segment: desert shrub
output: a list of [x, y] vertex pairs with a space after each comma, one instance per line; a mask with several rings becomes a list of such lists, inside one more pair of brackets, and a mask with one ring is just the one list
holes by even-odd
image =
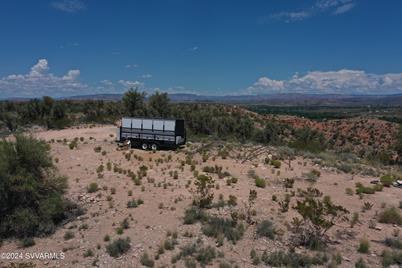
[[275, 168], [279, 169], [281, 166], [281, 161], [279, 160], [272, 160], [271, 163], [271, 165]]
[[291, 199], [291, 195], [287, 194], [286, 194], [284, 199], [283, 200], [278, 202], [278, 206], [279, 205], [281, 209], [280, 211], [283, 213], [287, 212], [289, 210], [289, 206]]
[[125, 239], [120, 238], [116, 240], [115, 240], [107, 245], [106, 248], [107, 253], [112, 257], [116, 258], [126, 253], [131, 247], [130, 242], [130, 238], [128, 237]]
[[295, 130], [294, 133], [294, 140], [290, 142], [289, 146], [298, 150], [308, 151], [313, 153], [317, 153], [322, 151], [326, 149], [327, 145], [325, 141], [326, 140], [321, 132], [306, 127], [304, 128]]
[[199, 206], [201, 208], [205, 208], [211, 205], [213, 198], [214, 194], [213, 194], [212, 190], [214, 186], [214, 180], [209, 176], [203, 175], [199, 175], [194, 183], [196, 185], [196, 189], [197, 195], [194, 200], [195, 205]]
[[183, 221], [185, 225], [186, 224], [193, 224], [197, 222], [198, 221], [205, 221], [208, 219], [208, 215], [201, 209], [197, 207], [193, 206], [188, 209], [186, 209]]
[[129, 200], [127, 203], [127, 208], [135, 208], [142, 204], [143, 204], [143, 200], [141, 199], [135, 200], [137, 199], [131, 199], [133, 200]]
[[365, 186], [361, 183], [357, 183], [355, 184], [356, 188], [356, 194], [374, 194], [376, 190], [374, 187]]
[[[183, 246], [178, 254], [172, 258], [172, 263], [174, 263], [181, 259], [185, 258], [185, 260], [191, 259], [190, 257], [194, 258], [200, 263], [202, 267], [204, 267], [212, 262], [212, 260], [218, 256], [218, 255], [214, 247], [209, 246], [203, 247], [202, 242], [203, 241], [197, 241], [197, 242], [189, 244]], [[192, 267], [194, 266], [189, 266]]]
[[355, 268], [367, 268], [367, 266], [364, 260], [362, 259], [364, 258], [359, 258], [357, 262], [355, 264]]
[[275, 228], [273, 224], [270, 220], [263, 220], [262, 222], [257, 225], [257, 235], [261, 237], [266, 237], [272, 239], [276, 238], [275, 237]]
[[180, 254], [178, 254], [172, 258], [172, 263], [174, 263], [181, 259], [181, 258], [196, 255], [194, 254], [198, 251], [196, 250], [202, 246], [198, 243], [191, 243], [193, 244], [188, 244], [182, 247], [179, 253]]
[[87, 192], [89, 193], [93, 193], [99, 190], [99, 187], [97, 183], [95, 182], [90, 183], [87, 187]]
[[373, 189], [376, 191], [382, 191], [384, 186], [381, 184], [377, 184], [373, 186]]
[[394, 207], [389, 207], [391, 208], [388, 208], [379, 213], [378, 217], [378, 221], [381, 223], [393, 224], [402, 225], [402, 217], [398, 210]]
[[276, 267], [309, 267], [315, 265], [323, 265], [327, 263], [329, 259], [325, 253], [318, 253], [314, 256], [305, 255], [296, 253], [291, 251], [286, 252], [281, 250], [280, 250], [269, 253], [266, 251], [262, 254], [261, 259], [265, 265]]
[[69, 240], [75, 237], [74, 233], [71, 231], [67, 231], [64, 235], [64, 240]]
[[382, 263], [383, 267], [388, 267], [395, 264], [397, 265], [401, 265], [402, 263], [402, 251], [394, 251], [384, 250], [381, 255], [382, 257]]
[[72, 151], [74, 148], [77, 148], [78, 144], [76, 140], [74, 140], [69, 143], [69, 147]]
[[359, 243], [359, 245], [357, 251], [360, 253], [367, 253], [365, 254], [369, 253], [370, 245], [369, 241], [366, 239], [361, 239]]
[[315, 169], [314, 169], [309, 172], [304, 174], [304, 177], [309, 181], [316, 182], [321, 175], [320, 171], [319, 171]]
[[298, 212], [302, 219], [294, 218], [292, 224], [293, 231], [296, 244], [303, 245], [312, 249], [318, 249], [325, 245], [328, 240], [326, 233], [331, 228], [349, 212], [343, 207], [332, 202], [329, 196], [322, 197], [322, 193], [318, 189], [310, 188], [305, 191], [303, 190], [299, 193], [302, 199], [297, 200], [297, 204], [293, 208]]
[[352, 196], [354, 193], [352, 189], [350, 188], [346, 188], [345, 191], [346, 194]]
[[94, 150], [96, 153], [100, 153], [102, 151], [102, 147], [100, 146], [96, 146], [94, 149]]
[[147, 252], [144, 252], [141, 257], [140, 260], [141, 264], [147, 267], [154, 267], [154, 262], [149, 256]]
[[63, 198], [63, 194], [67, 186], [66, 178], [58, 176], [50, 155], [50, 146], [45, 142], [30, 137], [16, 134], [15, 141], [0, 140], [0, 202], [1, 206], [0, 215], [0, 238], [13, 237], [21, 238], [39, 235], [45, 235], [53, 233], [56, 227], [60, 222], [69, 217], [73, 217], [82, 212], [74, 203]]
[[163, 246], [165, 250], [174, 250], [175, 247], [178, 243], [176, 239], [174, 238], [168, 238], [164, 241]]
[[227, 202], [229, 206], [236, 206], [237, 204], [237, 197], [233, 195], [229, 195], [229, 197], [228, 202]]
[[204, 222], [202, 228], [202, 232], [207, 236], [213, 237], [217, 238], [222, 235], [227, 239], [235, 243], [243, 236], [244, 232], [244, 227], [242, 224], [238, 224], [231, 219], [227, 219], [215, 217], [211, 217], [206, 221]]
[[196, 260], [203, 266], [210, 264], [213, 259], [217, 256], [215, 248], [211, 247], [212, 246], [208, 246], [198, 250], [198, 252], [196, 256]]
[[293, 187], [295, 180], [292, 178], [285, 178], [284, 183], [283, 181], [284, 188], [293, 188]]
[[252, 261], [252, 264], [255, 265], [259, 265], [261, 261], [261, 260], [256, 251], [254, 250], [256, 249], [252, 249], [250, 252], [250, 257]]
[[351, 173], [353, 170], [353, 166], [351, 164], [342, 162], [342, 163], [337, 164], [336, 167], [341, 171], [345, 173]]
[[384, 240], [384, 244], [389, 247], [396, 249], [402, 249], [402, 239], [397, 237], [395, 238], [387, 238]]
[[244, 226], [241, 224], [237, 224], [233, 221], [234, 220], [215, 217], [211, 217], [203, 224], [202, 229], [203, 233], [208, 236], [217, 238], [221, 235], [223, 234], [223, 236], [234, 243], [242, 238], [242, 237], [244, 233]]
[[383, 186], [388, 187], [390, 187], [395, 180], [395, 177], [393, 175], [387, 174], [388, 175], [384, 175], [380, 177], [380, 180]]
[[90, 257], [94, 256], [94, 254], [92, 250], [90, 249], [88, 249], [88, 250], [84, 252], [83, 257]]
[[352, 218], [350, 220], [350, 225], [352, 229], [358, 222], [359, 224], [359, 213], [355, 212], [352, 214]]
[[363, 205], [362, 210], [365, 211], [371, 210], [372, 206], [373, 208], [373, 203], [368, 202], [364, 202]]
[[255, 177], [255, 183], [256, 187], [263, 188], [267, 187], [266, 186], [266, 182], [265, 179], [257, 177], [256, 179]]
[[257, 197], [257, 193], [255, 190], [251, 190], [249, 191], [248, 204], [247, 202], [245, 206], [246, 212], [246, 222], [249, 224], [254, 224], [255, 222], [256, 221], [252, 218], [254, 217], [256, 213], [254, 208]]
[[31, 237], [27, 237], [23, 238], [20, 242], [21, 242], [21, 247], [25, 248], [30, 247], [35, 245], [35, 242], [33, 238]]

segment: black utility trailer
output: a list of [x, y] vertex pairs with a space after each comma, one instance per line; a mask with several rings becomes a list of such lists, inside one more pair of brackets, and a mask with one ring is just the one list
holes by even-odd
[[129, 143], [133, 147], [140, 147], [145, 150], [149, 149], [156, 150], [162, 147], [175, 148], [185, 144], [186, 140], [186, 134], [184, 124], [184, 120], [178, 119], [145, 118], [135, 118], [123, 117], [121, 121], [121, 125], [118, 130], [117, 137], [117, 141]]

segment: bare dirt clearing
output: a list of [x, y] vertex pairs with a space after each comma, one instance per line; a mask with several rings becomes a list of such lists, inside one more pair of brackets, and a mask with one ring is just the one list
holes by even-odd
[[[346, 174], [331, 168], [322, 168], [308, 160], [298, 157], [291, 161], [291, 169], [285, 160], [278, 169], [264, 161], [270, 154], [275, 156], [276, 148], [270, 148], [250, 160], [244, 161], [245, 157], [259, 146], [222, 143], [221, 147], [213, 146], [201, 154], [200, 143], [189, 144], [183, 149], [175, 151], [144, 151], [137, 149], [117, 150], [114, 125], [88, 128], [75, 128], [56, 131], [45, 131], [34, 133], [35, 137], [49, 141], [54, 159], [61, 174], [69, 177], [68, 197], [87, 210], [85, 215], [57, 229], [56, 233], [49, 237], [35, 239], [36, 245], [21, 249], [17, 241], [4, 241], [0, 252], [65, 252], [65, 260], [33, 260], [40, 267], [141, 267], [140, 258], [146, 251], [152, 260], [157, 255], [155, 266], [173, 267], [171, 259], [179, 253], [181, 247], [200, 239], [203, 245], [215, 247], [218, 253], [211, 265], [218, 267], [223, 262], [240, 267], [254, 267], [249, 253], [253, 248], [259, 254], [288, 248], [290, 236], [287, 227], [296, 213], [292, 208], [294, 200], [290, 201], [289, 212], [284, 212], [273, 196], [282, 201], [286, 195], [299, 188], [305, 189], [313, 184], [306, 179], [306, 174], [316, 169], [321, 173], [314, 186], [350, 211], [350, 218], [355, 211], [360, 214], [354, 228], [348, 220], [330, 230], [332, 242], [328, 253], [340, 252], [344, 260], [338, 267], [352, 267], [361, 256], [372, 267], [381, 266], [381, 251], [386, 248], [382, 243], [372, 241], [382, 241], [402, 228], [395, 225], [376, 223], [376, 228], [370, 228], [370, 223], [384, 207], [398, 207], [402, 196], [401, 189], [389, 187], [373, 194], [364, 194], [361, 200], [357, 194], [345, 194], [347, 187], [354, 191], [357, 181], [367, 186], [374, 177]], [[190, 207], [194, 196], [194, 171], [201, 173], [209, 166], [222, 167], [221, 175], [208, 173], [215, 179], [214, 202], [218, 202], [221, 194], [226, 201], [230, 195], [237, 197], [237, 206], [219, 206], [210, 210], [211, 214], [229, 218], [232, 210], [243, 210], [251, 189], [257, 191], [255, 220], [271, 219], [279, 235], [273, 240], [256, 236], [256, 225], [246, 225], [244, 236], [235, 243], [225, 240], [222, 246], [217, 245], [216, 239], [203, 235], [200, 224], [184, 225], [183, 218], [186, 209]], [[131, 246], [127, 253], [117, 258], [112, 257], [106, 252], [107, 235], [111, 240], [129, 237]], [[369, 254], [358, 253], [357, 248], [362, 237], [371, 241]], [[174, 249], [165, 249], [163, 253], [157, 254], [159, 247], [176, 234]], [[255, 179], [250, 178], [250, 169], [267, 183], [265, 188], [256, 187]], [[293, 188], [284, 188], [283, 183], [285, 178], [295, 178]], [[362, 208], [365, 202], [372, 204], [372, 208], [362, 213]], [[175, 263], [176, 267], [184, 267], [184, 260]], [[304, 252], [305, 248], [296, 248], [296, 252]], [[134, 200], [135, 205], [128, 206], [128, 202]], [[237, 178], [237, 182], [231, 182], [230, 178]]]

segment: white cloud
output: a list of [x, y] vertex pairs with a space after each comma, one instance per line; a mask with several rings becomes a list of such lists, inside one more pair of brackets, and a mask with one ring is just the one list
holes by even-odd
[[79, 0], [60, 0], [51, 3], [51, 6], [56, 9], [64, 12], [73, 13], [77, 12], [86, 8], [86, 7], [83, 1]]
[[298, 10], [289, 11], [285, 11], [273, 14], [267, 17], [260, 18], [258, 21], [261, 23], [265, 23], [268, 21], [273, 19], [288, 22], [302, 21], [302, 20], [324, 13], [329, 13], [335, 15], [339, 15], [347, 12], [356, 6], [355, 5], [354, 0], [317, 0], [313, 6]]
[[141, 76], [141, 78], [146, 79], [152, 78], [152, 75], [150, 74], [145, 74]]
[[40, 59], [37, 64], [36, 64], [32, 67], [31, 68], [31, 72], [30, 70], [29, 76], [34, 77], [39, 77], [44, 75], [48, 70], [49, 69], [47, 60], [45, 59]]
[[286, 22], [300, 21], [312, 16], [312, 13], [308, 11], [304, 10], [304, 11], [285, 12], [282, 12], [274, 14], [273, 14], [269, 17], [273, 19], [283, 20]]
[[140, 66], [136, 64], [127, 64], [126, 63], [125, 68], [137, 68]]
[[273, 80], [269, 78], [265, 77], [261, 77], [253, 84], [253, 88], [257, 89], [264, 88], [268, 88], [274, 91], [279, 91], [283, 89], [284, 87], [284, 81]]
[[338, 71], [326, 71], [328, 72], [316, 71], [310, 72], [302, 76], [296, 75], [287, 80], [273, 80], [267, 77], [261, 77], [250, 87], [246, 90], [250, 93], [268, 94], [281, 92], [282, 93], [310, 93], [333, 94], [383, 94], [402, 93], [402, 73], [378, 74], [365, 73], [364, 71], [343, 69]]
[[142, 89], [144, 87], [144, 83], [137, 81], [123, 80], [119, 80], [118, 83], [119, 84], [126, 88], [126, 89], [131, 88], [135, 88]]
[[[48, 61], [45, 59], [39, 59], [36, 64], [34, 64], [26, 74], [11, 74], [4, 77], [0, 78], [0, 98], [21, 97], [31, 98], [44, 96], [46, 95], [56, 97], [91, 94], [106, 93], [121, 93], [130, 88], [137, 88], [144, 91], [153, 92], [157, 89], [146, 87], [143, 82], [132, 80], [127, 80], [121, 79], [116, 81], [108, 80], [107, 79], [88, 84], [80, 82], [79, 79], [81, 73], [79, 69], [69, 70], [63, 75], [56, 75], [50, 72]], [[146, 74], [142, 77], [149, 78], [153, 76], [149, 74]]]
[[350, 3], [337, 7], [333, 14], [336, 15], [345, 13], [352, 9], [355, 5], [354, 3]]
[[30, 72], [26, 74], [12, 74], [2, 78], [0, 78], [0, 96], [14, 96], [27, 97], [47, 95], [58, 96], [68, 94], [73, 92], [77, 93], [88, 88], [88, 86], [78, 81], [80, 70], [69, 70], [64, 76], [57, 76], [49, 72], [49, 67], [47, 59], [40, 59], [35, 65], [31, 67]]

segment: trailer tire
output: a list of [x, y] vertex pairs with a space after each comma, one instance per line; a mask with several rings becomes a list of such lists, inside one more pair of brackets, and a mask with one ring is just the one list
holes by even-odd
[[151, 146], [151, 150], [153, 151], [157, 151], [158, 149], [158, 145], [155, 143], [154, 142]]
[[143, 150], [147, 150], [148, 148], [148, 144], [147, 143], [143, 143], [141, 146], [141, 147]]

